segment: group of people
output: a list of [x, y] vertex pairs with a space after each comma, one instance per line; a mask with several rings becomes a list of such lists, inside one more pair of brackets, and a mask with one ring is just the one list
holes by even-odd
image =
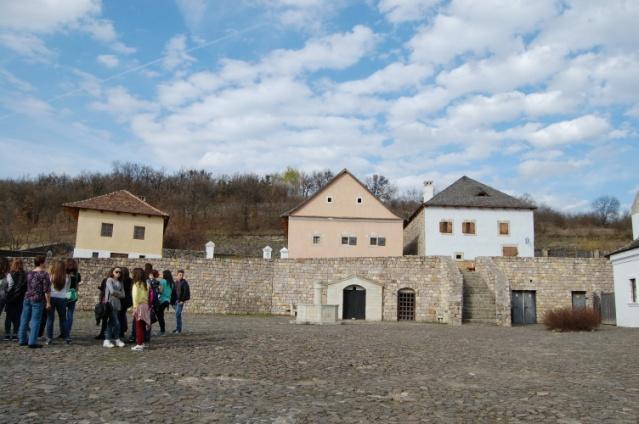
[[[16, 259], [10, 264], [6, 258], [0, 257], [0, 315], [5, 311], [5, 340], [17, 340], [21, 346], [32, 348], [42, 348], [37, 339], [42, 337], [46, 329], [45, 344], [53, 343], [55, 317], [58, 316], [59, 338], [70, 344], [75, 307], [78, 299], [78, 290], [82, 281], [76, 261], [72, 259], [51, 261], [49, 268], [45, 269], [45, 258], [41, 256], [34, 259], [34, 269], [26, 274], [22, 259]], [[126, 267], [111, 268], [99, 287], [100, 293], [99, 302], [96, 306], [96, 324], [101, 324], [101, 332], [96, 338], [103, 340], [103, 347], [125, 347], [124, 339], [128, 330], [127, 310], [132, 310], [132, 326], [129, 341], [135, 344], [131, 350], [142, 351], [150, 340], [152, 324], [157, 321], [160, 327], [159, 336], [164, 336], [166, 331], [165, 313], [171, 305], [175, 310], [176, 324], [173, 333], [182, 333], [182, 314], [185, 304], [190, 298], [190, 289], [183, 270], [178, 270], [175, 280], [170, 270], [164, 270], [161, 279], [159, 272], [148, 262], [144, 268], [134, 268], [131, 273]]]

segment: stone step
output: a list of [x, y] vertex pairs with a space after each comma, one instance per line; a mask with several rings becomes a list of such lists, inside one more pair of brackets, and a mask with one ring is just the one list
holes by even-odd
[[475, 324], [492, 325], [496, 325], [496, 322], [494, 318], [492, 319], [478, 319], [472, 318], [470, 319], [462, 319], [463, 323], [468, 324]]

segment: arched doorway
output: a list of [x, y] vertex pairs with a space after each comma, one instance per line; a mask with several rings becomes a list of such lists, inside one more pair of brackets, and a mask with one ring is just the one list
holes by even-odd
[[343, 319], [359, 319], [363, 320], [367, 318], [365, 317], [366, 303], [366, 290], [361, 286], [352, 284], [343, 289]]
[[408, 288], [403, 288], [398, 291], [397, 306], [397, 317], [398, 321], [415, 321], [415, 290]]

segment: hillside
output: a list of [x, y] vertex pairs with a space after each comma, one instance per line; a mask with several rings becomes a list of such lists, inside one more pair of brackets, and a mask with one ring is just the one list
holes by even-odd
[[[62, 203], [83, 199], [125, 188], [136, 194], [144, 195], [147, 201], [172, 215], [165, 236], [165, 248], [201, 249], [207, 240], [222, 240], [230, 253], [235, 249], [233, 240], [246, 244], [247, 240], [254, 239], [261, 243], [271, 235], [281, 243], [282, 233], [280, 215], [312, 194], [333, 176], [331, 170], [306, 174], [290, 169], [282, 173], [262, 176], [251, 174], [215, 176], [208, 172], [197, 170], [185, 170], [170, 174], [141, 165], [116, 163], [110, 174], [85, 174], [75, 177], [60, 175], [44, 175], [34, 179], [0, 180], [0, 249], [16, 249], [61, 242], [74, 243], [75, 222], [61, 207]], [[543, 206], [536, 213], [536, 248], [557, 251], [591, 251], [596, 249], [607, 252], [631, 241], [630, 219], [626, 216], [602, 226], [593, 214], [566, 215]], [[390, 182], [383, 177], [366, 180], [370, 187], [397, 215], [408, 218], [419, 205], [419, 194], [415, 192], [398, 195]]]

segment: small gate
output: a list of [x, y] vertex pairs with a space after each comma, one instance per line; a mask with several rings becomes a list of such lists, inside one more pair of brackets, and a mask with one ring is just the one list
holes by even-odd
[[356, 285], [347, 286], [343, 291], [343, 319], [365, 319], [366, 291], [363, 287]]
[[615, 298], [614, 293], [601, 293], [600, 301], [599, 306], [602, 322], [602, 324], [612, 325], [616, 325], [616, 319]]
[[398, 321], [415, 321], [415, 291], [409, 288], [405, 288], [398, 291], [398, 313], [397, 317]]
[[536, 317], [536, 291], [529, 291], [513, 290], [511, 296], [511, 308], [512, 324], [515, 325], [534, 324], [537, 322]]

